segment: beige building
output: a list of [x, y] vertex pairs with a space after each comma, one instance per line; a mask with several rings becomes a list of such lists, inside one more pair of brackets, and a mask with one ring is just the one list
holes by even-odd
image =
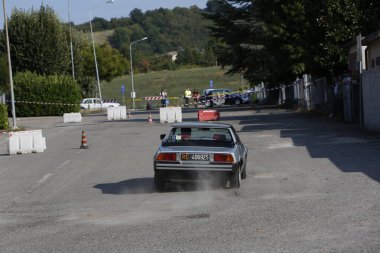
[[362, 45], [367, 47], [365, 52], [366, 60], [366, 69], [368, 70], [374, 68], [380, 68], [380, 30], [369, 35], [362, 40]]

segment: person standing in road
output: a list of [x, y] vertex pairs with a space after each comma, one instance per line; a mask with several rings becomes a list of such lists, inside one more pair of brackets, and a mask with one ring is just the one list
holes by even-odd
[[194, 89], [192, 95], [194, 103], [194, 107], [197, 108], [197, 104], [198, 106], [200, 96], [198, 90], [195, 89], [195, 91]]
[[161, 99], [161, 105], [162, 107], [166, 107], [167, 105], [167, 94], [166, 90], [162, 89], [160, 93]]
[[185, 101], [185, 108], [188, 108], [189, 106], [189, 102], [191, 98], [192, 94], [192, 93], [190, 89], [191, 88], [187, 88], [185, 91], [184, 97]]

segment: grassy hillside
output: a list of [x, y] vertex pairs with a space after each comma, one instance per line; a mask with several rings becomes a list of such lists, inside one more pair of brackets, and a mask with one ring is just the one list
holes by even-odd
[[[166, 71], [154, 72], [143, 74], [134, 74], [134, 87], [136, 92], [137, 100], [146, 96], [158, 96], [161, 90], [162, 89], [166, 89], [169, 97], [178, 97], [182, 98], [185, 89], [188, 87], [192, 90], [197, 88], [200, 92], [204, 89], [209, 88], [210, 79], [214, 81], [214, 88], [229, 88], [233, 90], [237, 90], [242, 87], [240, 74], [231, 76], [225, 75], [223, 70], [218, 67], [209, 67], [205, 68], [184, 69], [173, 71]], [[122, 101], [121, 86], [123, 83], [126, 89], [125, 96], [127, 106], [130, 106], [131, 77], [128, 75], [117, 78], [103, 86], [102, 91], [103, 98], [116, 98]], [[143, 100], [141, 106], [145, 106], [147, 101]], [[138, 100], [135, 106], [140, 106], [140, 101]], [[175, 98], [171, 104], [175, 104]]]
[[108, 43], [108, 38], [113, 34], [114, 30], [107, 30], [105, 31], [95, 32], [93, 33], [94, 37], [94, 40], [96, 44], [101, 44]]

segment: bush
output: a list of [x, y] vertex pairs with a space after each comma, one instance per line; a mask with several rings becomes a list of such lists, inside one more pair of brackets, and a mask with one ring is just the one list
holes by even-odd
[[0, 104], [0, 130], [3, 130], [8, 129], [8, 116], [7, 105]]
[[80, 88], [77, 82], [69, 76], [59, 75], [44, 76], [35, 74], [30, 72], [17, 73], [14, 78], [14, 89], [16, 104], [16, 115], [21, 117], [36, 116], [60, 116], [68, 112], [78, 112], [80, 108], [79, 107], [81, 96]]

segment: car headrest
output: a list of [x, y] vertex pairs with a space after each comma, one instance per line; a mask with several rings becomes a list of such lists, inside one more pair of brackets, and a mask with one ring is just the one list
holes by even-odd
[[213, 137], [214, 140], [222, 141], [226, 141], [226, 135], [222, 134], [214, 134]]

